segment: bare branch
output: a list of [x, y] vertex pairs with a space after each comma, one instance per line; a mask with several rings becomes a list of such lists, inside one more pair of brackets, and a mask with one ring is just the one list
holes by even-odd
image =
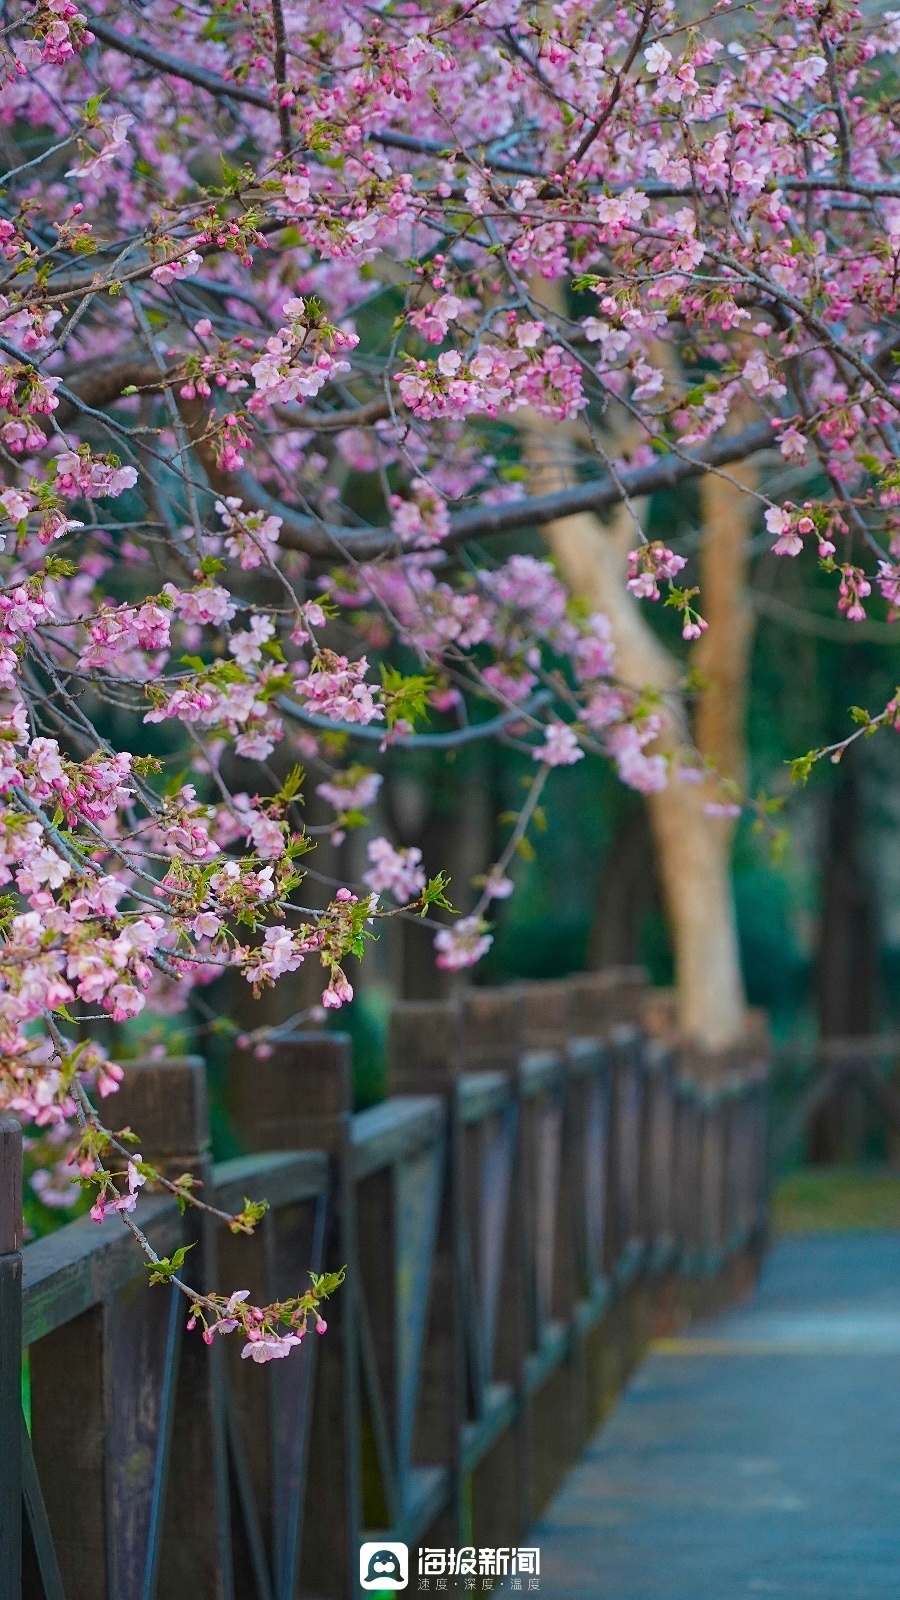
[[[717, 440], [689, 456], [670, 454], [647, 466], [628, 469], [556, 492], [493, 505], [482, 504], [452, 515], [449, 534], [442, 542], [442, 548], [452, 548], [473, 539], [489, 537], [547, 523], [584, 511], [604, 512], [627, 497], [638, 497], [668, 490], [702, 474], [771, 447], [773, 440], [772, 422], [765, 420]], [[217, 494], [240, 496], [246, 508], [282, 517], [281, 544], [329, 562], [344, 554], [355, 560], [369, 560], [401, 550], [394, 531], [369, 527], [358, 530], [327, 523], [304, 514], [278, 500], [246, 472], [225, 475], [216, 466], [211, 446], [197, 443], [197, 449], [212, 487]]]
[[231, 82], [204, 68], [192, 64], [181, 57], [177, 57], [148, 44], [134, 36], [124, 35], [100, 18], [89, 16], [87, 24], [91, 32], [111, 48], [140, 60], [164, 73], [192, 83], [214, 95], [250, 104], [275, 113], [277, 109], [270, 95], [258, 90]]
[[[323, 433], [337, 432], [352, 428], [369, 426], [390, 416], [390, 406], [386, 397], [379, 396], [358, 406], [330, 412], [318, 412], [283, 404], [272, 405], [272, 413], [276, 419], [292, 429], [300, 429]], [[403, 403], [396, 399], [395, 408], [400, 409]]]
[[281, 710], [294, 719], [308, 726], [333, 733], [340, 733], [354, 739], [382, 743], [387, 739], [391, 747], [407, 750], [442, 749], [454, 749], [494, 737], [549, 705], [553, 697], [549, 691], [541, 691], [514, 708], [492, 719], [444, 733], [417, 734], [407, 737], [391, 737], [384, 726], [367, 725], [338, 722], [309, 713], [301, 706], [285, 697], [279, 697], [278, 703]]

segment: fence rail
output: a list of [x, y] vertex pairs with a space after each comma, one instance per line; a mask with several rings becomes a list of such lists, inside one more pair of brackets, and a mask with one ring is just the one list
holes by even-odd
[[[716, 1064], [687, 1060], [641, 1033], [642, 986], [630, 971], [396, 1007], [390, 1028], [390, 1099], [352, 1116], [349, 1040], [339, 1035], [297, 1035], [264, 1060], [240, 1056], [230, 1077], [232, 1122], [250, 1155], [211, 1164], [203, 1066], [196, 1058], [131, 1066], [114, 1105], [117, 1123], [140, 1130], [144, 1154], [171, 1174], [192, 1170], [224, 1210], [264, 1197], [271, 1207], [253, 1238], [237, 1237], [158, 1194], [143, 1194], [134, 1217], [161, 1255], [196, 1240], [188, 1261], [197, 1287], [247, 1287], [255, 1301], [295, 1294], [307, 1271], [347, 1265], [347, 1281], [331, 1304], [327, 1337], [308, 1340], [286, 1360], [259, 1369], [222, 1338], [209, 1347], [184, 1331], [184, 1303], [173, 1289], [149, 1288], [141, 1252], [115, 1216], [99, 1226], [83, 1218], [21, 1249], [20, 1132], [8, 1118], [0, 1127], [0, 1600], [274, 1600], [357, 1595], [359, 1541], [382, 1536], [416, 1544], [517, 1546], [607, 1409], [651, 1333], [734, 1296], [750, 1282], [764, 1226], [765, 1059], [758, 1047]], [[26, 1417], [22, 1411], [22, 1350], [27, 1356]]]
[[813, 1164], [843, 1164], [887, 1158], [894, 1167], [900, 1155], [900, 1038], [896, 1035], [866, 1035], [824, 1038], [781, 1045], [774, 1053], [771, 1082], [770, 1151], [772, 1169], [777, 1176], [802, 1159]]

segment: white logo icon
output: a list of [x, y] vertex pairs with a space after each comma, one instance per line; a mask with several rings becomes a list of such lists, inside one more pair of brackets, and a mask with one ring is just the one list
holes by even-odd
[[408, 1587], [409, 1569], [409, 1556], [407, 1544], [399, 1542], [377, 1541], [364, 1543], [360, 1549], [360, 1581], [362, 1589], [368, 1591], [400, 1590]]

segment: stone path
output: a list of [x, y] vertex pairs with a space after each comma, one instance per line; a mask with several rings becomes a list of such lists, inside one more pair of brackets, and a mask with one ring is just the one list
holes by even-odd
[[541, 1592], [550, 1600], [740, 1600], [771, 1595], [786, 1600], [900, 1600], [900, 1232], [792, 1238], [772, 1249], [754, 1301], [677, 1339], [659, 1342], [529, 1540], [541, 1548]]

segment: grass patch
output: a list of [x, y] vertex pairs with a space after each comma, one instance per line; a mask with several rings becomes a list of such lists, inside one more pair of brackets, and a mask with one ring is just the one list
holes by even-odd
[[771, 1197], [771, 1223], [776, 1235], [849, 1231], [869, 1229], [900, 1229], [900, 1173], [880, 1167], [809, 1167], [796, 1172], [776, 1186]]

